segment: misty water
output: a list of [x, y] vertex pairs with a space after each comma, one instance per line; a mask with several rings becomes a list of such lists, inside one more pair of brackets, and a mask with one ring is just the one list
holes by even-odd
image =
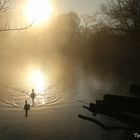
[[[46, 41], [40, 34], [40, 38], [36, 35], [33, 39], [32, 34], [22, 34], [18, 37], [17, 34], [10, 34], [8, 40], [4, 35], [1, 44], [2, 42], [4, 48], [1, 49], [0, 62], [0, 136], [0, 140], [67, 140], [86, 140], [122, 140], [127, 137], [127, 136], [124, 130], [116, 130], [114, 131], [103, 129], [95, 123], [80, 119], [77, 114], [81, 114], [96, 119], [108, 126], [125, 126], [127, 125], [112, 118], [101, 115], [93, 116], [91, 112], [83, 108], [83, 105], [89, 105], [86, 103], [94, 102], [97, 100], [102, 100], [104, 95], [107, 94], [122, 95], [131, 96], [128, 90], [130, 83], [137, 83], [139, 78], [137, 74], [139, 73], [139, 69], [137, 68], [137, 64], [131, 66], [127, 63], [121, 67], [117, 65], [112, 65], [103, 63], [98, 66], [90, 62], [85, 66], [82, 61], [83, 59], [79, 58], [79, 60], [73, 59], [73, 56], [65, 56], [65, 50], [60, 50], [56, 44], [43, 43]], [[29, 79], [30, 75], [39, 69], [43, 77], [44, 81], [40, 83], [33, 84]], [[25, 116], [24, 105], [26, 99], [31, 106], [27, 119]], [[37, 95], [35, 99], [35, 103], [33, 105], [30, 96], [32, 88], [34, 88]]]
[[[22, 140], [47, 140], [66, 140], [64, 139], [75, 140], [77, 139], [82, 140], [94, 140], [124, 139], [126, 136], [123, 130], [110, 131], [102, 129], [101, 127], [94, 123], [78, 118], [78, 114], [82, 114], [86, 116], [95, 118], [108, 126], [125, 126], [125, 124], [119, 122], [109, 117], [98, 115], [95, 117], [87, 110], [82, 107], [86, 103], [95, 102], [95, 100], [102, 99], [104, 94], [129, 95], [128, 89], [130, 82], [129, 80], [123, 80], [118, 78], [113, 78], [113, 75], [109, 76], [110, 75], [105, 76], [101, 75], [93, 74], [86, 72], [80, 67], [70, 68], [69, 64], [61, 64], [53, 66], [49, 63], [47, 66], [49, 70], [42, 67], [42, 71], [45, 81], [42, 90], [38, 91], [35, 99], [35, 103], [33, 105], [30, 97], [31, 89], [34, 88], [36, 92], [36, 87], [33, 87], [31, 83], [28, 82], [26, 77], [27, 71], [25, 70], [20, 73], [14, 73], [6, 79], [1, 80], [0, 91], [0, 139], [5, 140], [11, 139]], [[26, 99], [30, 105], [31, 103], [31, 109], [28, 114], [28, 118], [25, 118], [25, 113], [23, 107]]]

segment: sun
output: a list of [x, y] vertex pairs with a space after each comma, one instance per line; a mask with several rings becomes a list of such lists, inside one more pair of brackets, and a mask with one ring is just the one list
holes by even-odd
[[24, 14], [28, 22], [33, 22], [37, 25], [46, 21], [48, 21], [53, 11], [53, 7], [49, 0], [27, 0], [27, 2], [24, 9]]

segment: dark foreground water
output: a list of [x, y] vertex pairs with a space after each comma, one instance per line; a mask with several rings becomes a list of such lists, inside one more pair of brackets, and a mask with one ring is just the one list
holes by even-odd
[[[83, 102], [94, 102], [95, 100], [102, 99], [104, 94], [130, 95], [128, 88], [131, 81], [125, 79], [125, 81], [111, 77], [99, 77], [89, 74], [87, 75], [81, 71], [78, 71], [78, 73], [69, 73], [59, 76], [58, 75], [51, 78], [42, 86], [44, 86], [43, 90], [38, 93], [35, 100], [35, 104], [33, 106], [30, 97], [32, 86], [27, 85], [25, 81], [17, 81], [13, 79], [14, 82], [10, 83], [5, 82], [1, 82], [0, 89], [0, 140], [79, 140], [120, 140], [129, 139], [128, 135], [126, 134], [124, 130], [107, 130], [102, 128], [95, 123], [84, 120], [78, 118], [78, 113], [98, 120], [103, 123], [107, 126], [126, 126], [126, 125], [109, 117], [98, 115], [94, 117], [90, 112], [82, 107], [83, 105], [87, 105]], [[23, 107], [26, 99], [31, 105], [31, 109], [28, 114], [28, 118], [25, 118], [25, 113]]]

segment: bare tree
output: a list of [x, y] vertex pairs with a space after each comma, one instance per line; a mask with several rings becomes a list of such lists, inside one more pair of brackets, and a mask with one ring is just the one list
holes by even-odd
[[0, 32], [8, 31], [19, 30], [25, 30], [32, 26], [33, 24], [33, 22], [28, 25], [18, 26], [15, 24], [13, 27], [10, 23], [3, 21], [3, 17], [5, 17], [11, 8], [12, 2], [12, 0], [0, 0], [0, 24], [1, 22], [0, 28]]
[[0, 0], [0, 13], [2, 14], [8, 10], [11, 4], [11, 0]]
[[102, 4], [100, 11], [101, 11], [100, 14], [102, 15], [102, 19], [104, 19], [104, 22], [108, 23], [113, 29], [127, 32], [134, 31], [140, 31], [140, 1], [138, 0], [109, 0], [106, 4]]
[[81, 31], [84, 35], [88, 37], [89, 36], [94, 32], [94, 27], [96, 26], [97, 22], [96, 23], [97, 18], [96, 14], [92, 15], [84, 14], [86, 15], [82, 15], [81, 17], [82, 23], [81, 21], [82, 25], [81, 23], [82, 27], [81, 25]]

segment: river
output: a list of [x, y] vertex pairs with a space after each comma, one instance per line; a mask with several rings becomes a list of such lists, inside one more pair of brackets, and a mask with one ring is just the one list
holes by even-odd
[[[121, 79], [113, 78], [112, 76], [108, 77], [104, 77], [95, 75], [94, 74], [86, 73], [78, 67], [75, 71], [68, 70], [61, 67], [57, 70], [55, 66], [55, 74], [53, 68], [48, 71], [43, 73], [44, 81], [42, 81], [38, 75], [37, 79], [30, 79], [35, 81], [27, 81], [25, 77], [25, 73], [21, 76], [14, 74], [13, 78], [12, 82], [1, 82], [0, 89], [0, 139], [3, 140], [56, 140], [77, 140], [75, 139], [84, 140], [120, 140], [127, 139], [127, 136], [124, 130], [105, 130], [95, 123], [80, 119], [77, 114], [81, 114], [96, 119], [108, 126], [124, 126], [126, 125], [112, 118], [101, 115], [93, 116], [92, 113], [82, 107], [82, 106], [100, 99], [101, 100], [105, 94], [129, 95], [128, 89], [130, 84], [129, 80], [125, 81]], [[26, 99], [31, 106], [27, 119], [25, 116], [24, 105]], [[35, 103], [33, 105], [30, 96], [32, 88], [34, 88], [37, 95], [35, 99]], [[36, 73], [31, 77], [33, 77], [38, 73]], [[32, 74], [35, 72], [31, 72]], [[27, 70], [26, 73], [27, 76]]]

